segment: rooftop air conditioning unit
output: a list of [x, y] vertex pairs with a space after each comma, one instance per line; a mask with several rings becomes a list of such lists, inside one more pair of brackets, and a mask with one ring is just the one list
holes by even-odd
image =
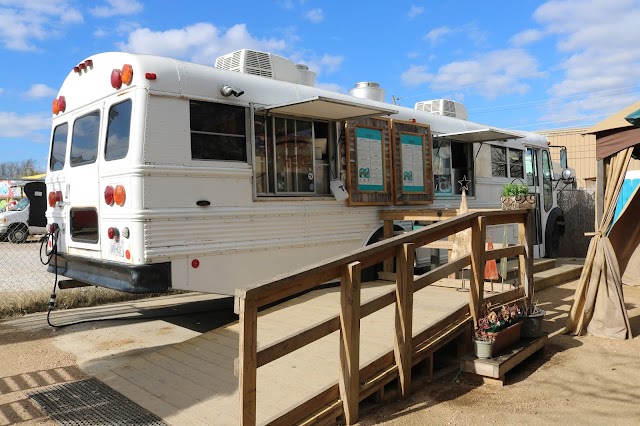
[[308, 69], [306, 65], [296, 65], [288, 59], [274, 54], [245, 49], [243, 49], [218, 57], [215, 62], [215, 67], [232, 71], [255, 75], [288, 82], [310, 86], [315, 86], [315, 80], [316, 74]]
[[415, 104], [414, 109], [426, 112], [467, 120], [468, 118], [468, 114], [466, 109], [462, 103], [444, 99], [438, 99], [436, 100], [431, 100], [419, 102]]

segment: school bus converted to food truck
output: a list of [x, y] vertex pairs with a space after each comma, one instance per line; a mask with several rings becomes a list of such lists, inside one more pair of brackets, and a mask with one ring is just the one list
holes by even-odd
[[[423, 102], [414, 109], [384, 103], [376, 84], [359, 84], [348, 96], [314, 87], [315, 75], [304, 66], [296, 66], [283, 57], [244, 49], [217, 59], [216, 68], [157, 56], [122, 53], [100, 53], [78, 63], [67, 76], [53, 104], [53, 123], [47, 176], [48, 222], [57, 239], [57, 257], [49, 263], [49, 270], [80, 282], [135, 293], [165, 291], [169, 288], [230, 294], [237, 288], [368, 244], [381, 234], [380, 209], [432, 204], [432, 208], [456, 208], [460, 202], [460, 180], [469, 179], [469, 207], [497, 209], [502, 185], [517, 180], [525, 181], [539, 198], [536, 255], [549, 255], [550, 242], [562, 232], [563, 220], [557, 205], [547, 141], [534, 133], [505, 131], [461, 119], [427, 112]], [[501, 228], [493, 239], [501, 240]]]

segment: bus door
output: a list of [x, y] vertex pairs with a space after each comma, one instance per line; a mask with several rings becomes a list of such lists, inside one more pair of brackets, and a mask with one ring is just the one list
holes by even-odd
[[66, 169], [66, 196], [68, 201], [67, 216], [67, 249], [70, 254], [81, 251], [84, 256], [99, 257], [99, 231], [98, 222], [101, 197], [99, 191], [99, 163], [98, 159], [100, 135], [100, 124], [103, 107], [94, 105], [79, 113], [72, 124], [71, 133], [71, 144], [69, 156], [69, 163]]
[[542, 213], [541, 206], [542, 197], [541, 184], [541, 150], [529, 147], [526, 151], [525, 166], [525, 173], [526, 183], [529, 188], [529, 192], [535, 195], [536, 204], [535, 211], [535, 221], [534, 244], [533, 250], [535, 258], [542, 258], [545, 254], [543, 236], [543, 224], [546, 223], [546, 216]]

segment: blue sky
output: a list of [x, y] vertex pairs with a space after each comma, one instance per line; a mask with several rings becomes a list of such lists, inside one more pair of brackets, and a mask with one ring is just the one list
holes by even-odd
[[640, 0], [466, 1], [339, 1], [297, 0], [256, 1], [74, 0], [0, 0], [0, 162], [34, 158], [45, 168], [50, 131], [51, 103], [72, 66], [96, 53], [117, 50], [162, 55], [212, 65], [216, 57], [242, 47], [271, 52], [308, 65], [317, 75], [317, 86], [345, 93], [359, 81], [377, 81], [385, 90], [387, 103], [395, 96], [398, 104], [411, 107], [418, 101], [445, 98], [464, 103], [470, 120], [504, 128], [535, 130], [591, 125], [638, 100], [640, 93], [640, 49], [637, 45], [637, 29], [640, 22]]

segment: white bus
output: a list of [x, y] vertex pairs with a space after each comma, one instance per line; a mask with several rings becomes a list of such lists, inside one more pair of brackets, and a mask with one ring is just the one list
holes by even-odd
[[[381, 102], [380, 89], [374, 84], [360, 84], [348, 96], [314, 87], [315, 75], [305, 67], [268, 53], [243, 50], [218, 58], [216, 68], [157, 56], [123, 53], [101, 53], [74, 65], [53, 103], [53, 122], [47, 177], [48, 225], [57, 234], [57, 253], [48, 270], [80, 282], [133, 293], [158, 292], [173, 288], [233, 295], [235, 289], [371, 243], [381, 234], [380, 208], [408, 208], [387, 203], [353, 203], [357, 179], [350, 175], [349, 164], [362, 160], [348, 153], [349, 122], [383, 117], [393, 127], [395, 122], [428, 126], [426, 175], [422, 177], [425, 208], [458, 208], [460, 201], [459, 179], [470, 179], [468, 201], [470, 208], [498, 208], [502, 185], [522, 180], [539, 196], [537, 256], [549, 255], [564, 225], [557, 204], [547, 140], [533, 133], [505, 131], [458, 118], [426, 112], [431, 105], [422, 101], [415, 110]], [[375, 186], [376, 164], [372, 164], [359, 177]], [[460, 104], [439, 100], [437, 104], [452, 107], [439, 113], [453, 115]], [[394, 165], [390, 155], [383, 161], [392, 180]], [[341, 200], [340, 182], [350, 193], [350, 199]], [[502, 241], [502, 230], [498, 230], [493, 241]], [[394, 190], [382, 182], [381, 187], [391, 195]]]

